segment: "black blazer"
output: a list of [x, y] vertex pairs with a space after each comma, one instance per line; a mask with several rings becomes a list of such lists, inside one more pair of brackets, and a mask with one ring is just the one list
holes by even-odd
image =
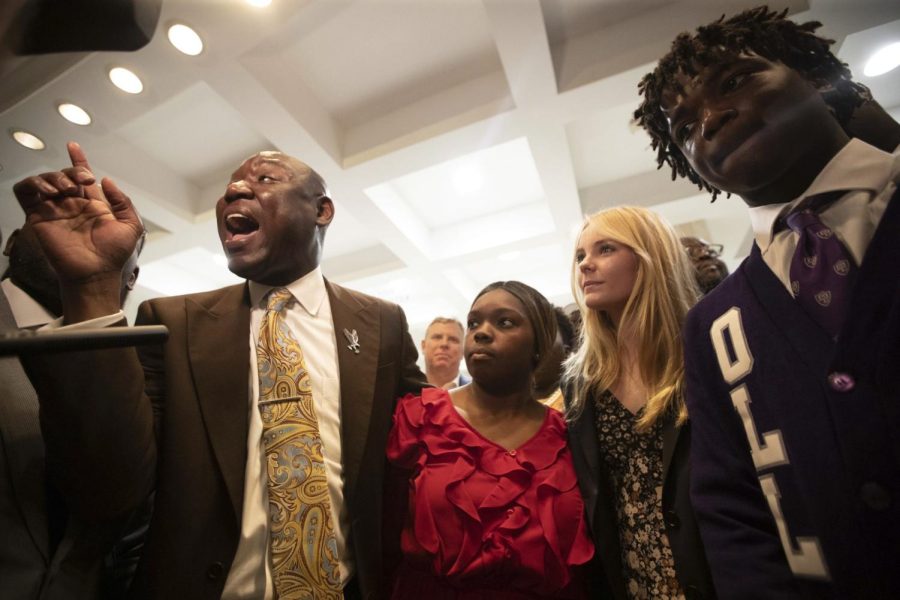
[[[663, 482], [662, 507], [666, 530], [674, 558], [677, 577], [688, 600], [716, 598], [715, 592], [689, 496], [689, 460], [690, 434], [689, 423], [678, 428], [673, 417], [663, 422]], [[580, 415], [568, 425], [568, 434], [574, 463], [599, 561], [606, 584], [616, 600], [628, 600], [623, 573], [614, 496], [611, 487], [609, 474], [600, 457], [593, 399], [587, 399]], [[573, 385], [564, 385], [566, 407], [572, 403]]]

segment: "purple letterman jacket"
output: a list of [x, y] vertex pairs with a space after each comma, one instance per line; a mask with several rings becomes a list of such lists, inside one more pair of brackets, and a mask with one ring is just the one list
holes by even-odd
[[689, 313], [685, 329], [687, 402], [692, 425], [691, 495], [717, 591], [722, 598], [900, 598], [900, 193], [895, 193], [869, 246], [853, 290], [848, 315], [837, 341], [830, 338], [797, 304], [764, 262], [757, 246], [736, 272], [706, 297]]

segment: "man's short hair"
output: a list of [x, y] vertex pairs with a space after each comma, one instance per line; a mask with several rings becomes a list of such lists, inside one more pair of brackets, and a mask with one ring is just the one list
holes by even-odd
[[459, 328], [461, 333], [461, 337], [465, 337], [465, 328], [459, 320], [455, 318], [438, 316], [439, 317], [434, 318], [431, 323], [427, 326], [425, 334], [426, 338], [431, 327], [436, 324], [455, 324]]
[[657, 153], [658, 169], [667, 163], [672, 169], [672, 178], [685, 177], [702, 189], [711, 192], [714, 200], [721, 191], [704, 180], [690, 165], [670, 135], [667, 119], [660, 108], [664, 90], [680, 88], [675, 76], [680, 72], [693, 76], [707, 66], [732, 58], [744, 52], [751, 52], [772, 61], [778, 61], [799, 72], [806, 79], [828, 89], [822, 96], [841, 125], [845, 127], [857, 106], [872, 98], [867, 86], [852, 81], [850, 69], [828, 49], [835, 41], [813, 34], [822, 24], [816, 21], [798, 24], [786, 18], [787, 9], [779, 12], [762, 5], [727, 19], [723, 16], [714, 22], [698, 28], [695, 34], [684, 32], [676, 37], [669, 52], [661, 58], [655, 70], [645, 75], [637, 87], [644, 100], [634, 114], [635, 121], [647, 131], [651, 138], [651, 146]]

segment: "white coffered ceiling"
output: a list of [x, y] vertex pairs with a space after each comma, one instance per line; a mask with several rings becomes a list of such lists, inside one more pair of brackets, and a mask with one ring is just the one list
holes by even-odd
[[[233, 282], [219, 248], [212, 209], [231, 173], [246, 155], [274, 148], [303, 159], [326, 177], [337, 206], [337, 218], [327, 234], [324, 273], [332, 280], [400, 303], [406, 310], [416, 339], [437, 313], [463, 318], [476, 291], [496, 279], [519, 279], [537, 287], [558, 305], [570, 303], [569, 278], [572, 237], [584, 214], [616, 204], [639, 204], [657, 209], [683, 231], [725, 244], [726, 259], [734, 268], [751, 244], [746, 210], [736, 197], [712, 203], [692, 186], [656, 170], [646, 135], [630, 124], [630, 114], [639, 102], [635, 85], [678, 32], [757, 3], [749, 0], [278, 0], [260, 10], [240, 0], [166, 0], [154, 40], [138, 52], [30, 57], [3, 65], [0, 92], [0, 188], [7, 191], [0, 206], [0, 227], [6, 235], [23, 220], [10, 192], [14, 182], [29, 174], [64, 167], [66, 140], [80, 141], [98, 174], [112, 177], [132, 197], [151, 229], [138, 288], [129, 305], [151, 296], [209, 289]], [[900, 40], [900, 3], [890, 0], [791, 0], [771, 3], [789, 9], [797, 20], [821, 19], [825, 34], [838, 40], [839, 54], [896, 118], [900, 115], [900, 69], [872, 81], [862, 76], [862, 61], [881, 43]], [[198, 57], [182, 55], [168, 43], [164, 30], [175, 20], [194, 27], [207, 45]], [[106, 79], [106, 70], [121, 64], [141, 75], [146, 91], [133, 97], [118, 90]], [[62, 100], [78, 103], [94, 117], [91, 126], [79, 127], [60, 119], [54, 108]], [[6, 133], [13, 128], [26, 128], [48, 143], [39, 153], [17, 146]]]

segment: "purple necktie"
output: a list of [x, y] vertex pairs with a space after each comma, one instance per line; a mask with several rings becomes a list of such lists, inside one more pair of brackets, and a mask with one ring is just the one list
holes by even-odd
[[838, 337], [849, 303], [851, 288], [856, 272], [856, 267], [850, 254], [831, 229], [826, 226], [812, 210], [807, 209], [787, 216], [787, 225], [800, 236], [790, 266], [791, 287], [796, 299], [807, 313], [834, 338]]

